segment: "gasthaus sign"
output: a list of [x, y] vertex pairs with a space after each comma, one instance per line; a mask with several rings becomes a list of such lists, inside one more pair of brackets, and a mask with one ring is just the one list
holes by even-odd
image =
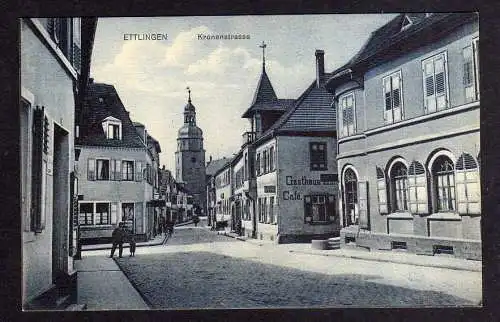
[[322, 174], [316, 178], [304, 176], [299, 177], [291, 176], [285, 176], [285, 183], [286, 189], [282, 193], [283, 200], [302, 200], [302, 193], [304, 189], [300, 189], [303, 187], [309, 187], [314, 186], [319, 188], [318, 190], [324, 191], [324, 188], [321, 186], [329, 186], [331, 188], [335, 187], [338, 183], [338, 178], [337, 174]]

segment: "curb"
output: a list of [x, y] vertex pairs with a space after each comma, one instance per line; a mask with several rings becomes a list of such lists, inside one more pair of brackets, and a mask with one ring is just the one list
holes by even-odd
[[[333, 253], [329, 254], [320, 254], [312, 252], [305, 251], [299, 250], [290, 250], [287, 252], [294, 253], [298, 253], [312, 255], [331, 257], [339, 257], [357, 259], [362, 260], [382, 262], [391, 263], [411, 265], [415, 266], [428, 267], [447, 269], [463, 271], [482, 272], [481, 268], [478, 269], [474, 268], [464, 268], [450, 265], [428, 264], [422, 264], [409, 261], [397, 261], [386, 259], [380, 258], [368, 258], [361, 256], [356, 255], [336, 254]], [[240, 240], [241, 241], [248, 241], [240, 236], [233, 236], [224, 232], [222, 235]], [[253, 243], [257, 245], [261, 246], [264, 244]]]
[[130, 279], [126, 272], [124, 271], [114, 257], [113, 256], [113, 260], [119, 269], [124, 275], [127, 280], [132, 286], [135, 290], [140, 296], [148, 307], [149, 309], [150, 310], [154, 309], [152, 304], [138, 288]]
[[313, 255], [331, 257], [339, 257], [356, 259], [361, 260], [373, 261], [391, 263], [410, 265], [414, 266], [438, 268], [455, 270], [464, 271], [478, 272], [482, 272], [482, 269], [470, 268], [464, 268], [450, 265], [428, 264], [423, 264], [407, 261], [396, 261], [387, 259], [383, 259], [367, 258], [362, 256], [341, 254], [321, 254], [310, 252], [299, 250], [289, 250], [290, 253], [297, 253]]
[[[161, 242], [146, 244], [141, 244], [137, 243], [136, 246], [136, 248], [140, 247], [153, 246], [157, 246], [164, 245], [167, 239], [166, 235]], [[86, 251], [103, 250], [111, 250], [112, 247], [110, 246], [100, 246], [102, 247], [98, 247], [90, 249], [83, 249], [82, 247], [82, 251]], [[191, 222], [187, 222], [183, 223], [175, 225], [175, 227], [182, 226], [183, 226], [193, 223]], [[125, 245], [124, 244], [123, 249], [129, 248], [131, 246], [127, 245]]]

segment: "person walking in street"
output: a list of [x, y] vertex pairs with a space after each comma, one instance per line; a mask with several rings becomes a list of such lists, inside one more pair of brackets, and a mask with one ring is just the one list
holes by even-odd
[[135, 235], [130, 231], [128, 235], [129, 237], [130, 253], [130, 257], [135, 257], [136, 243], [135, 239]]
[[122, 257], [123, 249], [123, 243], [125, 235], [125, 232], [123, 226], [124, 226], [123, 222], [120, 222], [117, 228], [114, 229], [112, 233], [112, 246], [111, 253], [109, 257], [113, 259], [114, 253], [115, 252], [117, 245], [119, 248], [119, 255], [120, 259]]
[[196, 215], [194, 215], [193, 218], [193, 222], [196, 228], [200, 220], [198, 216]]

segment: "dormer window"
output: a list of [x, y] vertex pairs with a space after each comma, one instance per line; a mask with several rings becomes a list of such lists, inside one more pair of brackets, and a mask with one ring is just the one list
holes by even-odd
[[403, 20], [402, 25], [401, 31], [405, 30], [406, 29], [410, 26], [412, 25], [412, 23], [411, 19], [407, 16], [405, 16]]
[[105, 119], [104, 119], [102, 123], [103, 129], [107, 139], [121, 140], [122, 138], [122, 125], [120, 120], [110, 116]]

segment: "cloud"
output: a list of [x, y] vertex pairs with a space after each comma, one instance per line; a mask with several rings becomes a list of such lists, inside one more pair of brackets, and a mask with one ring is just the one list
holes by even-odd
[[165, 53], [164, 60], [164, 65], [172, 67], [184, 67], [192, 62], [195, 58], [202, 50], [204, 53], [204, 43], [197, 39], [197, 34], [207, 34], [211, 32], [209, 28], [205, 26], [201, 26], [190, 29], [189, 31], [181, 32], [176, 36], [171, 46], [168, 47]]

